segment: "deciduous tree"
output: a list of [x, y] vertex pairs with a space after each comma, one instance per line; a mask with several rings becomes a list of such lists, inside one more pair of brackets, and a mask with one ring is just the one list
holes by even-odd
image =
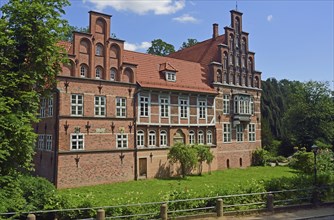
[[180, 46], [180, 50], [193, 46], [198, 43], [197, 39], [188, 38], [187, 41], [188, 42], [183, 42], [181, 48]]
[[172, 147], [168, 153], [168, 159], [173, 163], [180, 163], [181, 173], [182, 177], [185, 178], [188, 173], [196, 166], [197, 162], [197, 154], [196, 149], [188, 145], [186, 145], [182, 143], [177, 143]]
[[151, 47], [148, 48], [147, 53], [160, 56], [166, 56], [170, 54], [171, 53], [175, 52], [175, 50], [174, 46], [165, 42], [160, 39], [156, 39], [152, 41], [151, 42]]

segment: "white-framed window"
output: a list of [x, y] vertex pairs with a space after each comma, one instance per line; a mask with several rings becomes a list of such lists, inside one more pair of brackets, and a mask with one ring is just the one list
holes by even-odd
[[236, 127], [236, 138], [237, 142], [242, 142], [244, 139], [244, 129], [242, 124], [238, 124]]
[[44, 118], [45, 118], [45, 114], [46, 104], [46, 98], [42, 97], [44, 98], [41, 98], [41, 105], [39, 111], [39, 117]]
[[52, 150], [52, 135], [46, 135], [46, 148], [44, 149], [48, 150]]
[[106, 97], [104, 96], [95, 96], [95, 103], [94, 107], [95, 111], [95, 116], [105, 116], [106, 104]]
[[72, 94], [71, 97], [71, 115], [74, 116], [82, 116], [83, 114], [83, 95], [79, 94]]
[[117, 148], [127, 148], [128, 146], [128, 138], [127, 134], [117, 134], [116, 137]]
[[96, 55], [98, 56], [102, 56], [103, 54], [103, 48], [102, 44], [97, 44], [96, 47]]
[[195, 144], [195, 133], [192, 129], [190, 132], [189, 130], [189, 144]]
[[140, 96], [140, 116], [148, 116], [148, 110], [149, 102], [149, 98], [146, 96]]
[[38, 137], [38, 149], [43, 149], [44, 147], [44, 143], [45, 137], [44, 139], [44, 134], [39, 134]]
[[164, 147], [167, 146], [167, 132], [165, 130], [161, 130], [163, 131], [160, 131], [160, 146]]
[[138, 131], [137, 132], [137, 146], [140, 147], [144, 147], [144, 131], [140, 130]]
[[102, 78], [102, 68], [100, 67], [96, 67], [95, 74], [96, 72], [95, 78], [98, 79]]
[[206, 101], [199, 101], [199, 118], [201, 119], [205, 119], [206, 117]]
[[223, 126], [223, 142], [225, 142], [226, 143], [231, 142], [231, 124], [229, 123], [224, 123]]
[[71, 135], [71, 150], [83, 150], [84, 148], [84, 134], [80, 133], [74, 133], [72, 134]]
[[116, 77], [116, 70], [113, 68], [111, 68], [110, 71], [110, 79], [111, 81], [115, 81]]
[[174, 72], [168, 72], [164, 73], [166, 74], [166, 80], [169, 81], [175, 82], [176, 80], [176, 73]]
[[169, 115], [169, 99], [164, 97], [161, 97], [160, 100], [160, 116], [163, 117], [168, 117]]
[[180, 116], [182, 118], [187, 118], [188, 116], [188, 100], [186, 99], [179, 99]]
[[121, 97], [117, 97], [116, 100], [116, 117], [122, 117], [122, 118], [126, 117], [126, 98]]
[[230, 112], [230, 96], [225, 94], [224, 96], [223, 94], [223, 114], [229, 114]]
[[149, 137], [148, 135], [149, 139], [149, 144], [147, 145], [151, 146], [149, 147], [156, 146], [156, 135], [155, 131], [149, 131]]
[[49, 97], [48, 102], [48, 116], [51, 117], [53, 116], [53, 97]]
[[256, 139], [256, 137], [255, 124], [249, 124], [248, 127], [248, 141], [254, 142]]
[[251, 106], [250, 97], [248, 96], [235, 96], [234, 99], [234, 112], [237, 114], [251, 114]]
[[199, 132], [198, 130], [198, 144], [204, 144], [204, 133], [201, 129]]
[[80, 68], [80, 76], [83, 77], [87, 77], [88, 67], [86, 65], [82, 64]]
[[207, 136], [206, 143], [209, 145], [213, 144], [212, 143], [212, 131], [210, 130], [207, 131]]

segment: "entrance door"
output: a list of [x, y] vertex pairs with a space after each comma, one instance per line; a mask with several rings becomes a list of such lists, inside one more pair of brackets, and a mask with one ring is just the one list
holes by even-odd
[[147, 179], [147, 158], [139, 158], [139, 176], [142, 177], [146, 177]]

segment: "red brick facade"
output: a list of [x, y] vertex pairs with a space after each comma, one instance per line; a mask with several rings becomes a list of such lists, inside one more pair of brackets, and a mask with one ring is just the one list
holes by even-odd
[[63, 188], [107, 183], [146, 178], [164, 177], [178, 174], [178, 166], [168, 163], [167, 156], [168, 150], [175, 142], [182, 142], [186, 144], [207, 144], [216, 157], [209, 167], [205, 166], [203, 171], [250, 166], [252, 151], [261, 145], [261, 116], [260, 112], [261, 82], [261, 72], [255, 71], [254, 54], [248, 50], [248, 33], [242, 31], [242, 13], [235, 11], [231, 11], [232, 26], [225, 28], [225, 35], [218, 35], [218, 25], [214, 24], [212, 38], [185, 49], [164, 57], [128, 51], [124, 49], [124, 41], [110, 38], [110, 16], [95, 12], [90, 12], [90, 33], [73, 32], [73, 43], [61, 42], [68, 52], [70, 61], [59, 75], [57, 89], [54, 95], [41, 103], [41, 122], [34, 128], [39, 135], [35, 160], [37, 175], [43, 176], [55, 183], [58, 188]]

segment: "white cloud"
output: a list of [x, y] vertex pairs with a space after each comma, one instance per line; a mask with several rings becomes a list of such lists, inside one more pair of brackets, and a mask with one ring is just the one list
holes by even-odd
[[135, 51], [146, 51], [151, 45], [151, 43], [149, 42], [143, 42], [139, 44], [134, 44], [126, 42], [125, 41], [124, 47], [126, 50]]
[[267, 21], [270, 22], [272, 21], [273, 17], [273, 15], [268, 15], [267, 17]]
[[84, 1], [88, 1], [95, 5], [96, 9], [98, 10], [102, 10], [107, 7], [111, 7], [118, 11], [129, 11], [142, 15], [147, 13], [151, 11], [155, 14], [158, 15], [168, 14], [172, 14], [184, 8], [185, 6], [185, 0], [82, 0]]
[[183, 16], [173, 18], [173, 20], [181, 23], [196, 23], [199, 21], [196, 18], [188, 14], [186, 14], [182, 15]]

